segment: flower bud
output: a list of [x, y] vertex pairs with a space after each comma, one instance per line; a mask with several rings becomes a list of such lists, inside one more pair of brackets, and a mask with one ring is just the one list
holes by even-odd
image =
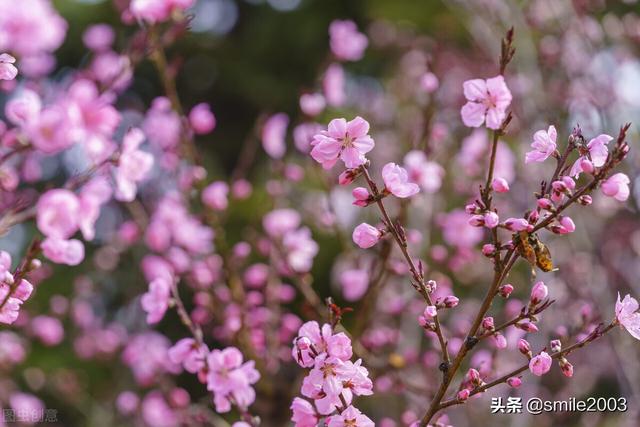
[[363, 187], [357, 187], [352, 190], [352, 194], [355, 200], [365, 200], [369, 198], [369, 193], [367, 189]]
[[565, 216], [561, 218], [560, 223], [565, 229], [568, 233], [571, 233], [575, 231], [575, 225], [573, 221], [570, 217], [566, 216]]
[[517, 323], [515, 326], [522, 330], [526, 332], [533, 333], [538, 332], [538, 328], [533, 322], [527, 321], [523, 321], [525, 322]]
[[529, 225], [530, 225], [526, 219], [522, 218], [510, 218], [506, 220], [504, 224], [507, 229], [511, 231], [523, 231], [528, 229]]
[[588, 174], [592, 174], [594, 172], [595, 168], [592, 162], [586, 158], [583, 158], [580, 163], [580, 167], [582, 171]]
[[451, 295], [445, 297], [443, 303], [447, 308], [452, 308], [457, 306], [459, 302], [459, 299], [455, 296]]
[[352, 169], [348, 169], [341, 173], [338, 180], [340, 185], [347, 185], [351, 183], [362, 173], [362, 169], [360, 168], [356, 168]]
[[470, 391], [467, 389], [461, 389], [457, 394], [457, 398], [461, 401], [466, 401], [469, 397], [470, 395]]
[[563, 193], [568, 191], [568, 189], [566, 185], [563, 181], [554, 181], [552, 184], [552, 186], [553, 190], [559, 193]]
[[494, 212], [487, 212], [484, 216], [484, 224], [486, 227], [491, 229], [496, 227], [499, 223], [499, 216]]
[[575, 189], [575, 181], [572, 177], [568, 176], [563, 176], [561, 179], [567, 189], [571, 191]]
[[538, 207], [545, 210], [549, 210], [553, 209], [554, 205], [553, 205], [552, 201], [546, 198], [539, 198], [537, 202]]
[[499, 193], [504, 193], [509, 191], [509, 185], [507, 181], [503, 178], [497, 177], [499, 178], [494, 178], [491, 184], [493, 190]]
[[485, 317], [482, 321], [482, 327], [486, 330], [490, 331], [495, 329], [494, 318], [492, 317]]
[[434, 280], [429, 280], [426, 284], [428, 292], [434, 292], [437, 288], [437, 282]]
[[513, 285], [509, 284], [505, 284], [505, 285], [500, 286], [499, 291], [500, 295], [505, 298], [508, 298], [513, 291], [514, 289]]
[[493, 256], [495, 253], [496, 248], [495, 247], [493, 244], [484, 244], [482, 248], [482, 252], [484, 256], [489, 257]]
[[494, 334], [492, 337], [493, 342], [497, 349], [503, 349], [507, 347], [507, 343], [506, 339], [502, 334], [498, 333]]
[[468, 370], [467, 377], [468, 381], [477, 386], [482, 380], [481, 379], [479, 372], [475, 369], [472, 368]]
[[506, 381], [509, 386], [513, 388], [517, 388], [521, 386], [522, 382], [522, 380], [518, 377], [510, 377]]
[[536, 209], [529, 214], [528, 219], [527, 217], [528, 222], [533, 224], [537, 222], [539, 218], [539, 213]]
[[530, 299], [530, 304], [535, 306], [544, 300], [548, 295], [548, 289], [544, 282], [540, 281], [535, 284], [532, 289]]
[[480, 208], [474, 203], [470, 203], [465, 206], [465, 212], [470, 215], [477, 214], [480, 212]]
[[589, 195], [583, 195], [578, 198], [578, 202], [582, 205], [584, 206], [588, 206], [592, 204], [593, 200], [591, 196]]
[[519, 351], [524, 355], [528, 357], [529, 358], [531, 358], [532, 352], [531, 354], [531, 349], [530, 345], [528, 341], [524, 339], [520, 339], [517, 346]]
[[468, 220], [469, 225], [476, 227], [480, 227], [484, 226], [485, 222], [484, 217], [481, 215], [474, 215]]
[[553, 352], [557, 352], [561, 351], [561, 344], [560, 340], [559, 340], [555, 339], [557, 340], [552, 340], [550, 343], [550, 347]]
[[432, 319], [436, 317], [437, 315], [437, 310], [436, 306], [432, 305], [426, 307], [423, 313], [423, 316], [427, 319]]
[[559, 362], [562, 372], [565, 376], [569, 378], [573, 376], [573, 365], [569, 362], [563, 357], [561, 357]]
[[352, 236], [353, 241], [361, 248], [365, 249], [374, 246], [378, 242], [382, 235], [381, 231], [377, 229], [377, 228], [366, 223], [362, 223], [354, 229]]

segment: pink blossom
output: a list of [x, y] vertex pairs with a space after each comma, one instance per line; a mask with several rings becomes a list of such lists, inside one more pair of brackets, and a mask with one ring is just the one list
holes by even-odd
[[209, 352], [205, 344], [201, 346], [192, 338], [183, 338], [177, 342], [174, 346], [169, 349], [167, 354], [171, 362], [177, 365], [182, 365], [187, 372], [193, 373], [197, 373], [205, 368], [206, 364], [205, 360]]
[[539, 130], [534, 134], [532, 144], [531, 142], [532, 151], [526, 153], [525, 163], [536, 162], [542, 162], [554, 153], [556, 149], [557, 132], [554, 126], [550, 125], [547, 131]]
[[125, 201], [129, 202], [135, 199], [137, 188], [137, 184], [145, 179], [152, 168], [154, 160], [152, 155], [143, 151], [138, 148], [144, 140], [144, 135], [140, 129], [134, 128], [127, 132], [123, 140], [121, 151], [118, 162], [118, 166], [114, 170], [116, 186], [115, 198], [121, 201]]
[[378, 241], [382, 235], [382, 234], [377, 228], [366, 223], [362, 223], [354, 229], [352, 237], [354, 242], [361, 248], [366, 249], [371, 247], [375, 245]]
[[167, 150], [177, 147], [180, 143], [182, 128], [182, 124], [180, 116], [172, 109], [170, 100], [165, 97], [158, 97], [153, 100], [151, 107], [148, 111], [143, 122], [142, 129], [151, 144], [163, 150]]
[[369, 286], [369, 273], [364, 269], [350, 269], [342, 272], [339, 280], [344, 298], [348, 301], [356, 301], [363, 297]]
[[506, 110], [509, 106], [512, 100], [512, 96], [504, 80], [503, 76], [500, 75], [486, 80], [481, 79], [477, 79], [465, 81], [463, 85], [464, 94], [468, 102], [462, 107], [461, 111], [462, 119], [465, 125], [471, 127], [480, 127], [486, 121], [487, 127], [491, 129], [499, 129], [506, 116]]
[[622, 202], [627, 200], [629, 196], [630, 192], [629, 186], [630, 182], [629, 178], [626, 174], [622, 173], [616, 173], [603, 182], [601, 187], [602, 191], [606, 196], [615, 198], [617, 200]]
[[67, 30], [67, 23], [56, 11], [49, 0], [22, 0], [18, 2], [0, 1], [0, 51], [11, 51], [17, 53], [19, 57], [34, 57], [54, 51], [62, 44]]
[[358, 409], [352, 406], [348, 406], [339, 416], [332, 416], [328, 423], [328, 427], [375, 427], [374, 422], [365, 415], [361, 413]]
[[319, 248], [318, 244], [312, 238], [310, 228], [303, 227], [299, 229], [288, 231], [283, 237], [282, 242], [286, 255], [286, 260], [289, 267], [299, 273], [307, 272], [312, 268], [314, 258], [318, 252]]
[[142, 417], [146, 425], [157, 427], [172, 427], [179, 425], [178, 418], [176, 413], [159, 391], [152, 391], [146, 395], [142, 402], [141, 408]]
[[124, 415], [128, 415], [134, 412], [137, 408], [139, 404], [139, 398], [134, 392], [130, 391], [122, 391], [118, 396], [116, 400], [116, 406], [119, 412]]
[[292, 412], [292, 416], [291, 421], [295, 422], [295, 427], [316, 427], [318, 422], [318, 416], [315, 410], [311, 404], [306, 400], [296, 397], [293, 401], [290, 408]]
[[493, 228], [497, 227], [499, 223], [499, 217], [497, 213], [492, 211], [486, 213], [483, 218], [485, 227], [492, 229]]
[[151, 23], [155, 23], [165, 21], [169, 19], [175, 10], [179, 10], [183, 11], [191, 6], [194, 2], [194, 0], [132, 0], [129, 7], [132, 14], [135, 18], [145, 20]]
[[417, 184], [410, 182], [407, 171], [403, 168], [394, 163], [387, 163], [382, 170], [382, 175], [386, 190], [390, 192], [397, 197], [404, 198], [411, 197], [419, 192], [419, 188]]
[[18, 69], [13, 65], [15, 62], [15, 58], [9, 54], [3, 53], [0, 56], [0, 80], [14, 80], [18, 73]]
[[504, 223], [506, 228], [511, 231], [523, 231], [529, 229], [531, 225], [529, 223], [526, 219], [522, 218], [508, 218]]
[[60, 344], [64, 338], [64, 329], [62, 323], [57, 318], [41, 315], [31, 319], [31, 328], [35, 336], [39, 338], [42, 343], [47, 346], [54, 346]]
[[222, 413], [230, 411], [232, 402], [241, 409], [245, 410], [255, 401], [255, 392], [252, 386], [259, 380], [260, 376], [259, 372], [254, 368], [254, 361], [243, 362], [243, 357], [241, 352], [235, 347], [229, 347], [223, 350], [214, 350], [207, 356], [207, 364], [209, 371], [207, 378], [207, 388], [214, 393], [214, 403], [216, 407], [216, 411]]
[[518, 377], [511, 377], [507, 379], [507, 383], [510, 387], [515, 388], [519, 388], [522, 383], [522, 380]]
[[78, 265], [84, 258], [85, 252], [83, 243], [76, 239], [69, 239], [69, 240], [56, 237], [50, 237], [42, 241], [41, 248], [45, 257], [56, 263], [71, 265]]
[[270, 212], [263, 217], [263, 227], [269, 236], [274, 237], [281, 237], [288, 232], [297, 229], [301, 222], [300, 214], [295, 209], [277, 209]]
[[362, 58], [364, 51], [369, 43], [366, 36], [358, 31], [355, 22], [348, 20], [333, 20], [330, 25], [329, 30], [331, 50], [338, 59], [350, 61], [356, 61]]
[[621, 302], [619, 292], [615, 308], [616, 320], [635, 338], [640, 340], [640, 313], [638, 313], [639, 304], [636, 299], [627, 294]]
[[333, 107], [339, 107], [343, 105], [346, 99], [345, 88], [345, 79], [343, 67], [337, 63], [332, 63], [326, 70], [323, 80], [323, 89], [327, 104]]
[[74, 127], [68, 110], [59, 105], [54, 105], [44, 108], [35, 119], [27, 124], [26, 131], [34, 147], [44, 153], [49, 154], [54, 154], [64, 150], [71, 146], [77, 141], [79, 136], [78, 129]]
[[608, 156], [608, 151], [607, 144], [614, 138], [606, 134], [602, 134], [590, 140], [587, 146], [588, 155], [580, 156], [574, 163], [570, 171], [569, 175], [577, 178], [583, 170], [581, 163], [584, 160], [590, 160], [594, 167], [599, 167], [603, 166]]
[[161, 278], [157, 278], [150, 283], [148, 292], [142, 295], [141, 302], [142, 307], [147, 314], [147, 323], [152, 324], [158, 323], [164, 316], [167, 309], [168, 309], [171, 292], [171, 285], [168, 280]]
[[194, 132], [201, 135], [209, 133], [214, 130], [216, 123], [216, 119], [208, 104], [204, 103], [199, 103], [192, 108], [188, 116], [190, 125]]
[[90, 49], [96, 51], [104, 51], [109, 49], [112, 45], [115, 39], [115, 31], [109, 24], [95, 24], [88, 27], [84, 32], [82, 38], [84, 44]]
[[9, 398], [9, 402], [12, 409], [15, 414], [29, 414], [25, 417], [21, 416], [27, 419], [25, 424], [29, 424], [30, 419], [33, 414], [41, 416], [45, 413], [45, 405], [43, 401], [31, 394], [19, 392], [13, 392]]
[[404, 166], [408, 173], [410, 182], [416, 182], [426, 193], [433, 193], [440, 189], [445, 172], [443, 168], [438, 163], [428, 160], [426, 154], [421, 150], [412, 150], [404, 157]]
[[306, 115], [311, 116], [315, 116], [319, 114], [324, 110], [326, 106], [326, 102], [324, 96], [319, 93], [314, 93], [310, 94], [308, 93], [300, 96], [299, 104], [301, 109]]
[[203, 190], [201, 195], [202, 201], [206, 206], [214, 210], [221, 211], [226, 209], [228, 205], [228, 197], [229, 187], [227, 183], [223, 181], [215, 181], [208, 186]]
[[284, 113], [277, 113], [267, 119], [262, 128], [262, 144], [264, 149], [271, 158], [278, 159], [283, 157], [286, 151], [286, 142], [285, 140], [287, 127], [289, 122], [289, 117]]
[[545, 374], [550, 370], [552, 363], [552, 359], [547, 352], [542, 351], [539, 355], [536, 356], [531, 359], [529, 364], [529, 368], [532, 373], [537, 376], [541, 376]]
[[425, 92], [430, 93], [434, 92], [439, 86], [439, 81], [436, 75], [430, 72], [427, 72], [420, 77], [420, 86]]
[[42, 102], [40, 96], [34, 91], [27, 89], [23, 89], [8, 101], [5, 107], [5, 113], [10, 122], [19, 126], [24, 126], [36, 120], [42, 108]]
[[340, 158], [349, 169], [358, 167], [366, 162], [365, 154], [372, 150], [374, 146], [374, 140], [368, 135], [369, 127], [369, 123], [361, 117], [357, 117], [348, 122], [343, 118], [333, 120], [329, 123], [327, 131], [323, 131], [315, 136], [311, 143], [313, 147], [310, 155], [326, 169], [330, 169], [336, 162]]

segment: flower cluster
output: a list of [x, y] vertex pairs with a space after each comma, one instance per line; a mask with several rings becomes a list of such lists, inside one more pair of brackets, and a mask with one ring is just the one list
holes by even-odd
[[321, 328], [317, 322], [311, 321], [301, 326], [293, 343], [292, 356], [300, 366], [311, 369], [303, 381], [301, 392], [303, 396], [313, 400], [313, 405], [306, 400], [295, 397], [291, 407], [293, 414], [292, 419], [297, 427], [316, 426], [323, 417], [328, 425], [338, 427], [346, 426], [369, 427], [375, 424], [351, 404], [355, 396], [365, 396], [373, 394], [373, 385], [367, 369], [362, 366], [362, 360], [358, 359], [355, 363], [351, 361], [353, 353], [351, 341], [343, 332], [334, 333], [330, 325], [325, 323]]

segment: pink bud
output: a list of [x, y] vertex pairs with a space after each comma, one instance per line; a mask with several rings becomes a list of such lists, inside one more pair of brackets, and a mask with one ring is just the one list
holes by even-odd
[[374, 246], [378, 242], [382, 235], [382, 233], [377, 228], [366, 223], [362, 223], [354, 229], [352, 236], [353, 241], [361, 248], [365, 249]]
[[521, 379], [518, 377], [509, 377], [506, 382], [509, 386], [513, 388], [519, 388], [522, 383]]
[[495, 329], [494, 320], [494, 318], [492, 317], [485, 317], [482, 321], [482, 327], [486, 330], [491, 330]]
[[485, 222], [484, 217], [481, 215], [474, 215], [468, 220], [469, 225], [476, 227], [479, 227], [484, 226]]
[[593, 200], [591, 196], [589, 195], [583, 195], [579, 197], [578, 201], [581, 205], [586, 206], [587, 206], [591, 205]]
[[507, 284], [500, 286], [499, 291], [500, 295], [505, 298], [508, 298], [512, 292], [513, 292], [514, 288], [511, 284]]
[[545, 210], [549, 210], [553, 208], [553, 204], [550, 199], [544, 198], [540, 198], [537, 202], [538, 207]]
[[560, 366], [563, 374], [567, 377], [572, 377], [574, 369], [573, 370], [573, 365], [564, 358], [561, 358], [560, 362]]
[[532, 322], [528, 321], [524, 321], [515, 325], [517, 327], [525, 331], [525, 332], [534, 333], [539, 331], [538, 327]]
[[493, 179], [492, 184], [491, 184], [494, 191], [498, 192], [499, 193], [504, 193], [509, 191], [509, 185], [507, 181], [503, 178], [497, 178]]
[[530, 360], [529, 368], [532, 373], [537, 376], [541, 376], [549, 371], [551, 367], [552, 361], [551, 357], [544, 351]]
[[482, 251], [483, 255], [490, 257], [494, 255], [495, 251], [495, 246], [492, 244], [485, 244], [484, 246], [483, 244]]
[[437, 288], [437, 282], [434, 280], [429, 280], [426, 285], [430, 291], [430, 292], [434, 292]]
[[492, 339], [495, 346], [499, 349], [503, 349], [507, 347], [507, 343], [506, 339], [502, 334], [498, 333], [497, 333], [493, 335], [492, 334]]
[[595, 168], [593, 164], [589, 159], [583, 158], [580, 163], [580, 167], [582, 171], [588, 174], [592, 174], [594, 172]]
[[569, 191], [570, 190], [574, 190], [575, 188], [575, 181], [572, 177], [568, 176], [564, 176], [560, 179], [562, 179], [562, 181]]
[[571, 233], [575, 231], [575, 225], [573, 221], [570, 217], [565, 216], [563, 217], [562, 217], [560, 221], [561, 225], [565, 228], [568, 233]]
[[355, 168], [357, 169], [348, 169], [341, 173], [339, 176], [338, 180], [340, 185], [347, 185], [351, 183], [361, 174], [361, 169], [359, 168]]
[[467, 204], [465, 207], [465, 212], [471, 215], [479, 213], [480, 211], [479, 207], [474, 203], [470, 203], [472, 204]]
[[469, 368], [467, 375], [467, 379], [471, 382], [475, 384], [480, 383], [481, 379], [479, 372], [475, 369], [471, 368], [470, 370]]
[[518, 342], [518, 350], [523, 354], [529, 356], [531, 355], [531, 349], [530, 345], [528, 341], [524, 339], [520, 339]]
[[499, 223], [499, 216], [494, 212], [487, 212], [484, 216], [484, 224], [486, 227], [491, 229], [496, 227]]
[[461, 401], [466, 401], [469, 397], [470, 395], [470, 391], [467, 389], [461, 389], [457, 394], [457, 398]]
[[558, 352], [561, 351], [561, 344], [560, 340], [559, 340], [555, 339], [557, 340], [552, 340], [550, 343], [551, 350], [554, 352]]
[[539, 218], [539, 213], [536, 209], [529, 214], [528, 218], [527, 218], [529, 223], [533, 224], [537, 222]]
[[563, 181], [555, 181], [552, 183], [552, 187], [554, 191], [561, 193], [568, 191], [568, 189], [566, 185]]
[[353, 189], [352, 194], [355, 200], [365, 200], [369, 198], [369, 193], [367, 189], [363, 187], [357, 187]]
[[530, 299], [530, 304], [534, 305], [538, 304], [548, 296], [548, 289], [544, 282], [540, 281], [535, 284], [532, 289]]
[[423, 313], [423, 316], [427, 319], [432, 319], [437, 316], [437, 310], [436, 306], [432, 305], [426, 307]]
[[527, 230], [527, 229], [530, 225], [526, 219], [522, 218], [509, 218], [504, 223], [505, 227], [511, 231], [522, 231]]
[[458, 305], [459, 301], [460, 300], [456, 297], [452, 295], [445, 297], [443, 302], [446, 308], [452, 308]]

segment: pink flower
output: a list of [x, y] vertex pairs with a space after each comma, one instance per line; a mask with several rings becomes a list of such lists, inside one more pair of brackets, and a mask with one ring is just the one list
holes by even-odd
[[629, 178], [626, 174], [622, 173], [616, 173], [603, 182], [601, 187], [602, 191], [606, 196], [615, 198], [617, 200], [622, 202], [627, 200], [629, 196], [630, 192], [629, 186], [630, 182]]
[[142, 418], [146, 425], [157, 427], [172, 427], [179, 425], [177, 413], [173, 409], [159, 391], [152, 391], [146, 395], [142, 402], [141, 409]]
[[418, 193], [419, 189], [418, 185], [409, 181], [408, 174], [406, 170], [394, 163], [387, 163], [382, 170], [382, 176], [387, 190], [397, 197], [402, 198], [410, 197]]
[[504, 223], [506, 228], [511, 231], [522, 231], [526, 230], [531, 227], [531, 226], [527, 220], [523, 218], [508, 218]]
[[602, 134], [592, 139], [591, 139], [587, 145], [588, 155], [580, 156], [574, 163], [570, 171], [569, 175], [577, 178], [583, 170], [582, 165], [582, 161], [586, 159], [591, 161], [593, 167], [599, 167], [603, 166], [608, 156], [608, 151], [607, 144], [614, 138], [606, 134]]
[[151, 154], [138, 149], [140, 145], [144, 140], [144, 135], [140, 129], [134, 128], [127, 132], [124, 137], [117, 167], [114, 170], [116, 186], [115, 199], [122, 201], [129, 202], [134, 200], [137, 192], [137, 183], [145, 179], [153, 166], [154, 159]]
[[529, 364], [529, 368], [532, 373], [537, 376], [541, 376], [545, 374], [550, 370], [552, 363], [552, 359], [549, 354], [543, 351], [538, 355], [532, 358]]
[[60, 344], [64, 338], [64, 329], [62, 323], [57, 318], [41, 315], [31, 319], [31, 328], [35, 336], [46, 346], [54, 346]]
[[342, 272], [339, 279], [345, 301], [356, 301], [363, 297], [369, 286], [369, 273], [364, 269], [350, 269]]
[[345, 90], [345, 80], [343, 67], [337, 63], [333, 63], [326, 70], [323, 80], [323, 89], [327, 104], [333, 107], [339, 107], [343, 105], [346, 97]]
[[518, 377], [511, 377], [507, 379], [507, 383], [510, 387], [515, 388], [519, 388], [521, 385], [522, 384], [522, 380]]
[[223, 350], [213, 350], [207, 358], [207, 364], [209, 371], [207, 378], [207, 388], [214, 393], [214, 403], [216, 407], [216, 411], [222, 413], [230, 411], [232, 402], [241, 409], [245, 410], [255, 401], [255, 392], [252, 386], [259, 380], [260, 376], [259, 372], [255, 369], [253, 361], [248, 361], [244, 363], [242, 354], [236, 347], [229, 347]]
[[150, 143], [155, 146], [163, 150], [171, 149], [179, 145], [181, 137], [182, 127], [182, 122], [180, 116], [172, 109], [170, 101], [165, 97], [157, 97], [152, 102], [151, 108], [148, 110], [143, 123], [142, 128]]
[[377, 228], [366, 223], [362, 223], [354, 229], [352, 237], [354, 242], [361, 248], [366, 249], [371, 247], [375, 245], [378, 241], [382, 235], [382, 234]]
[[216, 123], [216, 119], [208, 104], [204, 103], [199, 103], [190, 110], [189, 117], [189, 122], [191, 127], [196, 134], [201, 134], [201, 135], [209, 133], [214, 130]]
[[158, 323], [164, 316], [169, 305], [171, 290], [171, 284], [164, 278], [160, 277], [150, 282], [148, 292], [142, 295], [141, 302], [142, 307], [147, 313], [147, 323], [152, 324]]
[[278, 159], [282, 158], [286, 151], [286, 144], [285, 140], [287, 128], [289, 121], [289, 117], [284, 113], [277, 113], [267, 119], [262, 128], [262, 144], [265, 151], [271, 158]]
[[318, 422], [318, 416], [315, 410], [311, 404], [306, 400], [296, 397], [293, 401], [290, 407], [292, 411], [292, 416], [291, 421], [295, 422], [295, 427], [316, 427]]
[[288, 231], [284, 236], [282, 240], [282, 245], [286, 254], [286, 259], [288, 266], [296, 272], [301, 273], [307, 272], [312, 268], [314, 258], [318, 252], [319, 246], [312, 238], [310, 229], [306, 227], [299, 228], [301, 229]]
[[297, 229], [301, 222], [300, 214], [295, 209], [277, 209], [270, 212], [263, 217], [263, 227], [269, 236], [274, 237], [281, 237], [288, 232]]
[[486, 80], [480, 79], [476, 79], [465, 81], [463, 85], [464, 94], [468, 102], [462, 107], [461, 112], [462, 119], [465, 125], [469, 127], [480, 127], [486, 121], [487, 127], [491, 129], [499, 129], [506, 116], [506, 110], [509, 106], [512, 100], [512, 96], [504, 80], [503, 76], [500, 75]]
[[187, 372], [193, 373], [197, 373], [203, 369], [206, 365], [205, 361], [209, 351], [205, 344], [201, 346], [192, 338], [185, 338], [180, 340], [172, 347], [168, 351], [168, 356], [171, 362], [177, 365], [182, 365]]
[[491, 229], [497, 227], [499, 223], [499, 217], [497, 213], [492, 211], [486, 213], [483, 218], [484, 222], [484, 226]]
[[330, 169], [336, 162], [340, 158], [349, 169], [358, 167], [366, 162], [365, 154], [372, 150], [374, 146], [374, 140], [368, 135], [369, 127], [369, 123], [361, 117], [357, 117], [348, 122], [343, 118], [333, 120], [329, 123], [327, 131], [323, 131], [315, 136], [311, 144], [313, 148], [310, 155], [326, 169]]
[[325, 109], [326, 103], [324, 96], [319, 93], [307, 94], [309, 93], [301, 95], [299, 102], [301, 110], [308, 116], [315, 116], [319, 114]]
[[76, 239], [71, 239], [67, 240], [56, 237], [49, 237], [42, 242], [41, 246], [44, 256], [56, 263], [63, 264], [72, 265], [72, 266], [80, 264], [84, 258], [85, 252], [83, 243]]
[[536, 162], [542, 162], [555, 152], [556, 148], [557, 131], [553, 125], [550, 125], [547, 131], [539, 130], [534, 134], [532, 144], [531, 142], [532, 151], [526, 153], [525, 163]]
[[408, 152], [404, 159], [404, 166], [407, 170], [409, 177], [409, 181], [417, 183], [426, 193], [433, 193], [440, 189], [445, 172], [443, 168], [438, 163], [428, 160], [426, 154], [421, 150], [415, 150]]
[[148, 21], [150, 23], [155, 23], [164, 21], [169, 19], [175, 10], [179, 10], [183, 11], [191, 6], [194, 2], [194, 0], [132, 0], [129, 8], [134, 17]]
[[332, 416], [328, 423], [328, 427], [375, 427], [374, 422], [365, 415], [361, 413], [358, 409], [352, 406], [348, 406], [339, 416]]
[[115, 39], [115, 31], [109, 24], [95, 24], [89, 26], [84, 32], [82, 38], [84, 44], [90, 49], [96, 51], [102, 51], [109, 50]]
[[303, 324], [300, 328], [297, 336], [294, 340], [294, 345], [292, 351], [292, 356], [300, 366], [309, 368], [314, 365], [314, 356], [326, 351], [326, 342], [331, 337], [332, 333], [330, 325], [324, 324], [321, 329], [318, 323], [314, 321], [310, 321]]
[[214, 210], [221, 211], [226, 209], [228, 205], [228, 198], [229, 187], [227, 183], [223, 181], [217, 181], [212, 183], [203, 190], [201, 195], [202, 201], [206, 206]]
[[72, 236], [79, 228], [80, 202], [77, 196], [73, 192], [63, 189], [55, 189], [48, 191], [40, 197], [36, 206], [36, 221], [39, 229], [44, 235], [61, 239], [66, 239]]
[[18, 73], [18, 69], [13, 65], [15, 62], [15, 58], [9, 54], [3, 53], [0, 56], [0, 80], [14, 80]]
[[358, 31], [355, 22], [348, 20], [333, 20], [330, 25], [329, 30], [331, 50], [338, 59], [352, 61], [356, 61], [362, 58], [364, 51], [369, 43], [366, 36]]
[[434, 92], [439, 86], [439, 81], [436, 75], [430, 72], [427, 72], [420, 77], [420, 86], [425, 92], [430, 93]]
[[639, 304], [636, 299], [627, 294], [621, 302], [619, 292], [615, 308], [616, 320], [635, 338], [640, 340], [640, 313], [638, 313]]

